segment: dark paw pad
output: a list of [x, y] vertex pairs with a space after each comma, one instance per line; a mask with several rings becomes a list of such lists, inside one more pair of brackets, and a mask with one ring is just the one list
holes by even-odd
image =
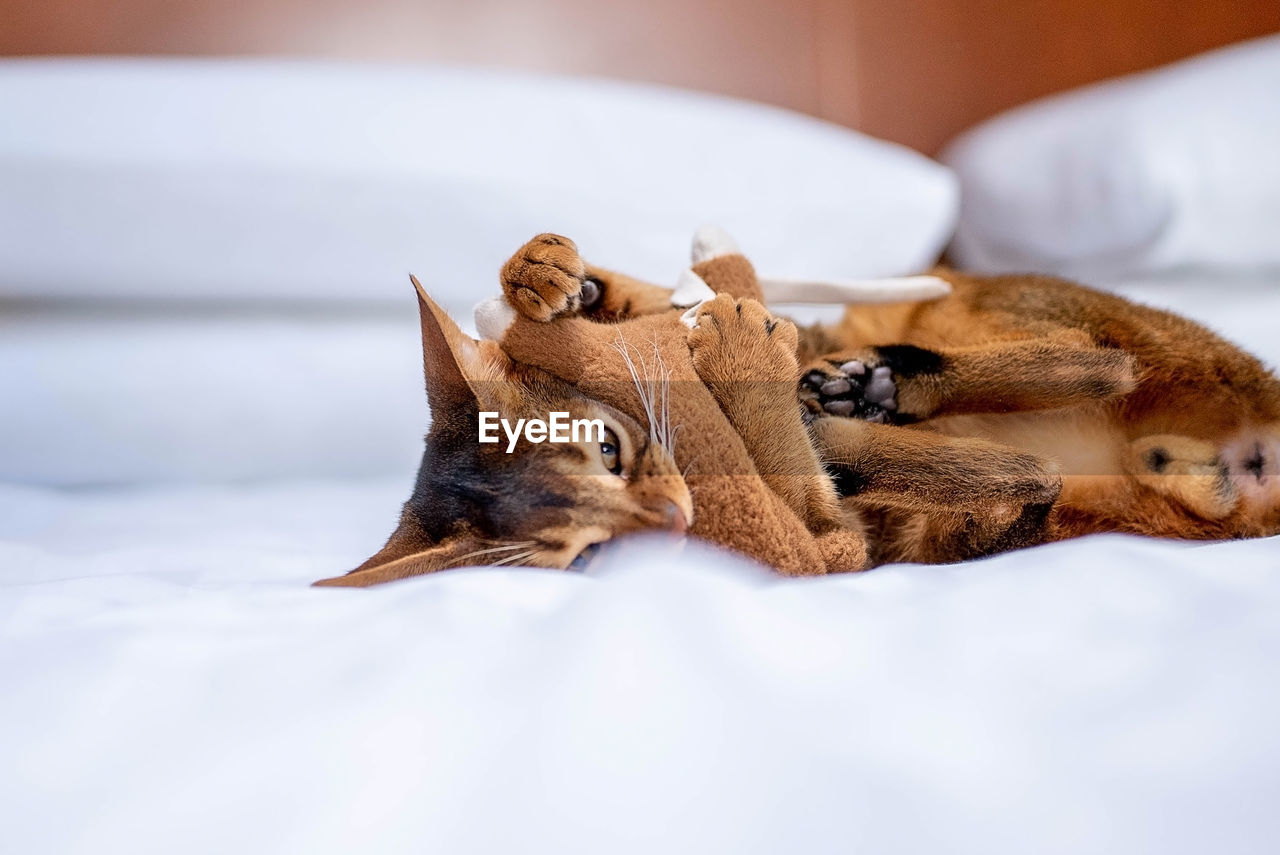
[[858, 359], [809, 371], [801, 380], [801, 396], [809, 410], [815, 415], [820, 413], [857, 418], [872, 422], [885, 423], [892, 421], [897, 408], [897, 390], [891, 369], [886, 366], [872, 366]]

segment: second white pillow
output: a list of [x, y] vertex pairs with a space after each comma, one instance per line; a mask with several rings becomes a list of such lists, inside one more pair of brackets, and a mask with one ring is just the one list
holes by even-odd
[[1121, 78], [1030, 104], [984, 123], [954, 141], [942, 158], [960, 174], [963, 212], [951, 252], [962, 266], [993, 272], [1036, 270], [1087, 278], [1188, 268], [1224, 268], [1243, 271], [1280, 267], [1280, 39], [1278, 35], [1227, 48], [1148, 73]]

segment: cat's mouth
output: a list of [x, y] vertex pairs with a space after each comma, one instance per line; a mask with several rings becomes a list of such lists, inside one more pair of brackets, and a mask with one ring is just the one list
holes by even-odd
[[684, 508], [676, 499], [662, 498], [643, 505], [632, 525], [610, 533], [603, 527], [598, 528], [592, 533], [597, 537], [604, 535], [603, 539], [588, 544], [568, 563], [565, 570], [583, 572], [591, 568], [597, 561], [603, 548], [618, 537], [643, 533], [655, 533], [664, 534], [682, 540], [687, 536], [692, 512], [691, 502], [686, 493], [683, 499]]
[[594, 563], [600, 552], [604, 542], [598, 542], [589, 545], [582, 550], [570, 563], [566, 569], [577, 572], [584, 572]]

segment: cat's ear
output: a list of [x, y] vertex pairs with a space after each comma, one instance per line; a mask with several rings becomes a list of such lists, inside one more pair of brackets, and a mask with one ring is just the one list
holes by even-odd
[[313, 586], [328, 587], [365, 587], [464, 565], [478, 547], [472, 538], [464, 534], [453, 536], [439, 543], [431, 543], [407, 509], [402, 515], [399, 525], [384, 547], [358, 567], [344, 575], [315, 582]]
[[434, 421], [449, 415], [474, 411], [482, 399], [487, 398], [507, 380], [510, 361], [495, 343], [486, 341], [477, 342], [462, 332], [455, 322], [428, 296], [416, 277], [411, 275], [410, 279], [415, 289], [419, 305], [424, 369], [427, 393]]
[[[456, 549], [447, 543], [438, 545], [429, 549], [371, 566], [363, 566], [344, 575], [320, 580], [313, 584], [317, 587], [366, 587], [426, 574], [458, 566]], [[380, 553], [369, 560], [379, 559]]]

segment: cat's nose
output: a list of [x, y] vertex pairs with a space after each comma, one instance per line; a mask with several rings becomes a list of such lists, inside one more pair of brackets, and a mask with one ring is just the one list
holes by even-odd
[[676, 534], [682, 535], [686, 533], [688, 525], [687, 519], [681, 508], [673, 501], [667, 500], [663, 512], [664, 528]]
[[648, 514], [652, 514], [657, 517], [657, 522], [652, 524], [654, 528], [671, 532], [680, 535], [684, 535], [688, 527], [688, 521], [686, 515], [675, 501], [663, 498], [657, 498], [645, 504], [644, 509]]

